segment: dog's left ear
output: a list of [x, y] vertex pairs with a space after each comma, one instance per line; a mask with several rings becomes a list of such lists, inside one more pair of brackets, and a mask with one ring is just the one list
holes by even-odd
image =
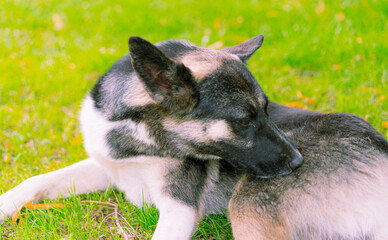
[[176, 113], [189, 111], [194, 107], [198, 99], [198, 93], [196, 89], [196, 85], [193, 77], [189, 69], [185, 67], [182, 63], [176, 62], [168, 57], [154, 45], [144, 39], [137, 37], [131, 37], [129, 40], [129, 47], [132, 65], [139, 78], [144, 84], [148, 93], [154, 101], [160, 104], [171, 111]]
[[263, 35], [259, 35], [246, 41], [238, 45], [231, 47], [223, 48], [222, 51], [226, 51], [227, 52], [236, 55], [240, 58], [242, 62], [246, 63], [246, 62], [253, 54], [256, 50], [260, 48], [262, 44], [264, 39]]

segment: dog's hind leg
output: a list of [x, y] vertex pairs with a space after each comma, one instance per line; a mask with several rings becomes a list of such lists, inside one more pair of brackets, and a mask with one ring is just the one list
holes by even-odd
[[277, 222], [271, 217], [265, 214], [252, 213], [248, 211], [242, 214], [236, 214], [233, 210], [230, 214], [231, 224], [233, 232], [233, 235], [236, 240], [254, 240], [258, 239], [263, 240], [287, 240], [291, 239], [289, 232], [285, 226]]
[[11, 216], [21, 204], [31, 200], [35, 202], [47, 198], [52, 200], [58, 197], [68, 197], [72, 194], [81, 194], [98, 190], [106, 189], [110, 185], [110, 180], [104, 171], [94, 159], [90, 158], [74, 164], [70, 166], [48, 173], [32, 177], [22, 182], [22, 183], [10, 190], [0, 196], [0, 222], [4, 221], [6, 217]]
[[[258, 239], [263, 240], [287, 240], [291, 239], [290, 233], [289, 229], [285, 223], [285, 219], [281, 213], [277, 203], [270, 200], [265, 201], [265, 196], [260, 196], [255, 192], [250, 190], [252, 186], [250, 184], [252, 183], [249, 176], [245, 175], [240, 180], [235, 187], [234, 192], [229, 202], [228, 211], [234, 238], [237, 240], [254, 240]], [[256, 202], [263, 203], [260, 205], [256, 204]]]

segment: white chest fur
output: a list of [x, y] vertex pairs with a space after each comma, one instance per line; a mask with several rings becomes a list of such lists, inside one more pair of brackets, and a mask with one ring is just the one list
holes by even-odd
[[167, 183], [165, 177], [167, 168], [174, 164], [173, 160], [162, 158], [146, 156], [138, 156], [123, 161], [115, 162], [100, 158], [98, 160], [99, 162], [107, 172], [112, 180], [112, 184], [122, 191], [126, 193], [127, 198], [134, 204], [140, 207], [143, 205], [143, 201], [145, 201], [149, 204], [156, 204], [161, 201], [162, 198], [166, 197], [164, 193], [164, 189]]

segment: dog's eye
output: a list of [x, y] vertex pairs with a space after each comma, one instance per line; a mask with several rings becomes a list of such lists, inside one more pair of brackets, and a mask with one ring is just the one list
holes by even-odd
[[250, 119], [246, 118], [247, 119], [241, 119], [237, 121], [239, 124], [243, 126], [247, 126], [251, 125], [252, 121]]

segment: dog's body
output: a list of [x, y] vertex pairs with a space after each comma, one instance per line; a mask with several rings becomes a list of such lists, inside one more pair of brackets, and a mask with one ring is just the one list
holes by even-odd
[[[192, 235], [196, 222], [204, 215], [227, 208], [234, 187], [241, 177], [240, 169], [262, 178], [266, 178], [288, 174], [302, 163], [299, 153], [287, 139], [272, 123], [267, 114], [268, 101], [253, 77], [243, 64], [261, 44], [263, 38], [259, 36], [240, 45], [220, 51], [200, 48], [187, 42], [169, 41], [157, 45], [162, 52], [139, 39], [130, 40], [131, 58], [127, 56], [118, 61], [98, 82], [84, 101], [81, 113], [81, 123], [85, 140], [84, 144], [90, 158], [63, 169], [31, 178], [0, 196], [0, 220], [12, 214], [17, 206], [36, 197], [55, 199], [59, 194], [64, 197], [69, 196], [69, 188], [77, 194], [106, 189], [110, 184], [123, 191], [131, 202], [140, 206], [144, 200], [155, 205], [160, 210], [160, 217], [153, 239], [188, 239]], [[250, 236], [268, 238], [260, 229], [266, 229], [274, 220], [277, 226], [283, 224], [276, 215], [272, 216], [266, 210], [284, 207], [271, 201], [273, 196], [289, 193], [286, 188], [294, 189], [324, 175], [330, 177], [332, 168], [348, 170], [372, 180], [375, 173], [365, 172], [364, 165], [373, 166], [381, 161], [387, 162], [386, 155], [380, 154], [378, 159], [367, 156], [365, 151], [361, 157], [363, 165], [354, 165], [351, 155], [361, 147], [354, 142], [349, 142], [350, 150], [342, 149], [347, 158], [337, 162], [336, 155], [331, 155], [336, 146], [328, 144], [324, 154], [327, 164], [316, 165], [311, 173], [290, 175], [283, 179], [295, 178], [295, 184], [289, 185], [282, 182], [283, 178], [257, 182], [245, 177], [239, 183], [231, 203], [231, 218], [236, 237], [240, 237], [245, 225], [256, 229]], [[310, 152], [305, 147], [303, 128], [310, 134], [326, 134], [303, 125], [316, 118], [316, 113], [299, 111], [269, 103], [268, 113], [311, 159]], [[360, 221], [347, 222], [341, 221], [344, 231], [351, 229], [363, 229], [382, 219], [372, 214], [373, 219], [360, 227]], [[335, 192], [338, 186], [318, 180], [314, 186], [318, 195], [320, 188]], [[377, 143], [374, 136], [368, 146], [373, 147], [373, 153], [384, 153], [385, 140], [381, 140], [382, 149], [376, 149]], [[353, 130], [360, 134], [364, 131], [382, 137], [364, 122], [361, 128]], [[339, 129], [338, 135], [330, 135], [333, 140], [346, 137], [349, 130]], [[268, 222], [261, 220], [261, 212], [253, 213], [262, 208]], [[301, 168], [303, 173], [312, 167], [310, 159], [305, 167]], [[365, 188], [351, 185], [362, 193], [369, 193]], [[319, 231], [333, 233], [332, 229], [325, 226]], [[360, 201], [344, 196], [355, 206]], [[341, 115], [344, 121], [354, 120], [348, 115]], [[384, 183], [370, 181], [379, 189]], [[300, 198], [309, 197], [309, 192], [301, 192]], [[314, 158], [319, 159], [321, 153], [315, 152]], [[303, 218], [289, 217], [302, 222]], [[386, 201], [384, 193], [379, 199]], [[324, 146], [326, 138], [320, 138]], [[334, 200], [330, 198], [330, 203], [337, 204]], [[370, 201], [373, 209], [376, 202]], [[299, 210], [308, 213], [309, 209]]]
[[268, 179], [254, 179], [247, 176], [243, 177], [237, 185], [229, 205], [230, 217], [235, 238], [247, 240], [252, 239], [274, 240], [291, 239], [295, 240], [304, 239], [330, 239], [336, 240], [355, 239], [359, 240], [370, 239], [388, 239], [388, 144], [384, 137], [376, 131], [367, 123], [354, 115], [346, 114], [324, 114], [313, 112], [293, 109], [271, 103], [268, 108], [269, 114], [278, 126], [301, 152], [304, 158], [304, 164], [289, 175], [280, 178]]
[[261, 46], [264, 37], [259, 36], [239, 45], [219, 51], [199, 47], [184, 41], [166, 41], [155, 46], [139, 38], [133, 37], [129, 41], [130, 54], [117, 61], [105, 75], [101, 77], [83, 103], [80, 119], [83, 132], [85, 148], [91, 158], [60, 170], [30, 178], [14, 188], [0, 196], [0, 221], [13, 213], [18, 206], [27, 201], [45, 198], [54, 199], [58, 196], [68, 197], [71, 191], [77, 194], [106, 189], [110, 184], [123, 191], [131, 202], [139, 206], [145, 201], [155, 205], [161, 214], [153, 239], [189, 239], [193, 233], [196, 223], [206, 214], [226, 208], [234, 186], [240, 176], [231, 165], [238, 165], [262, 177], [270, 177], [288, 174], [302, 163], [301, 155], [268, 118], [266, 111], [268, 100], [243, 62]]

